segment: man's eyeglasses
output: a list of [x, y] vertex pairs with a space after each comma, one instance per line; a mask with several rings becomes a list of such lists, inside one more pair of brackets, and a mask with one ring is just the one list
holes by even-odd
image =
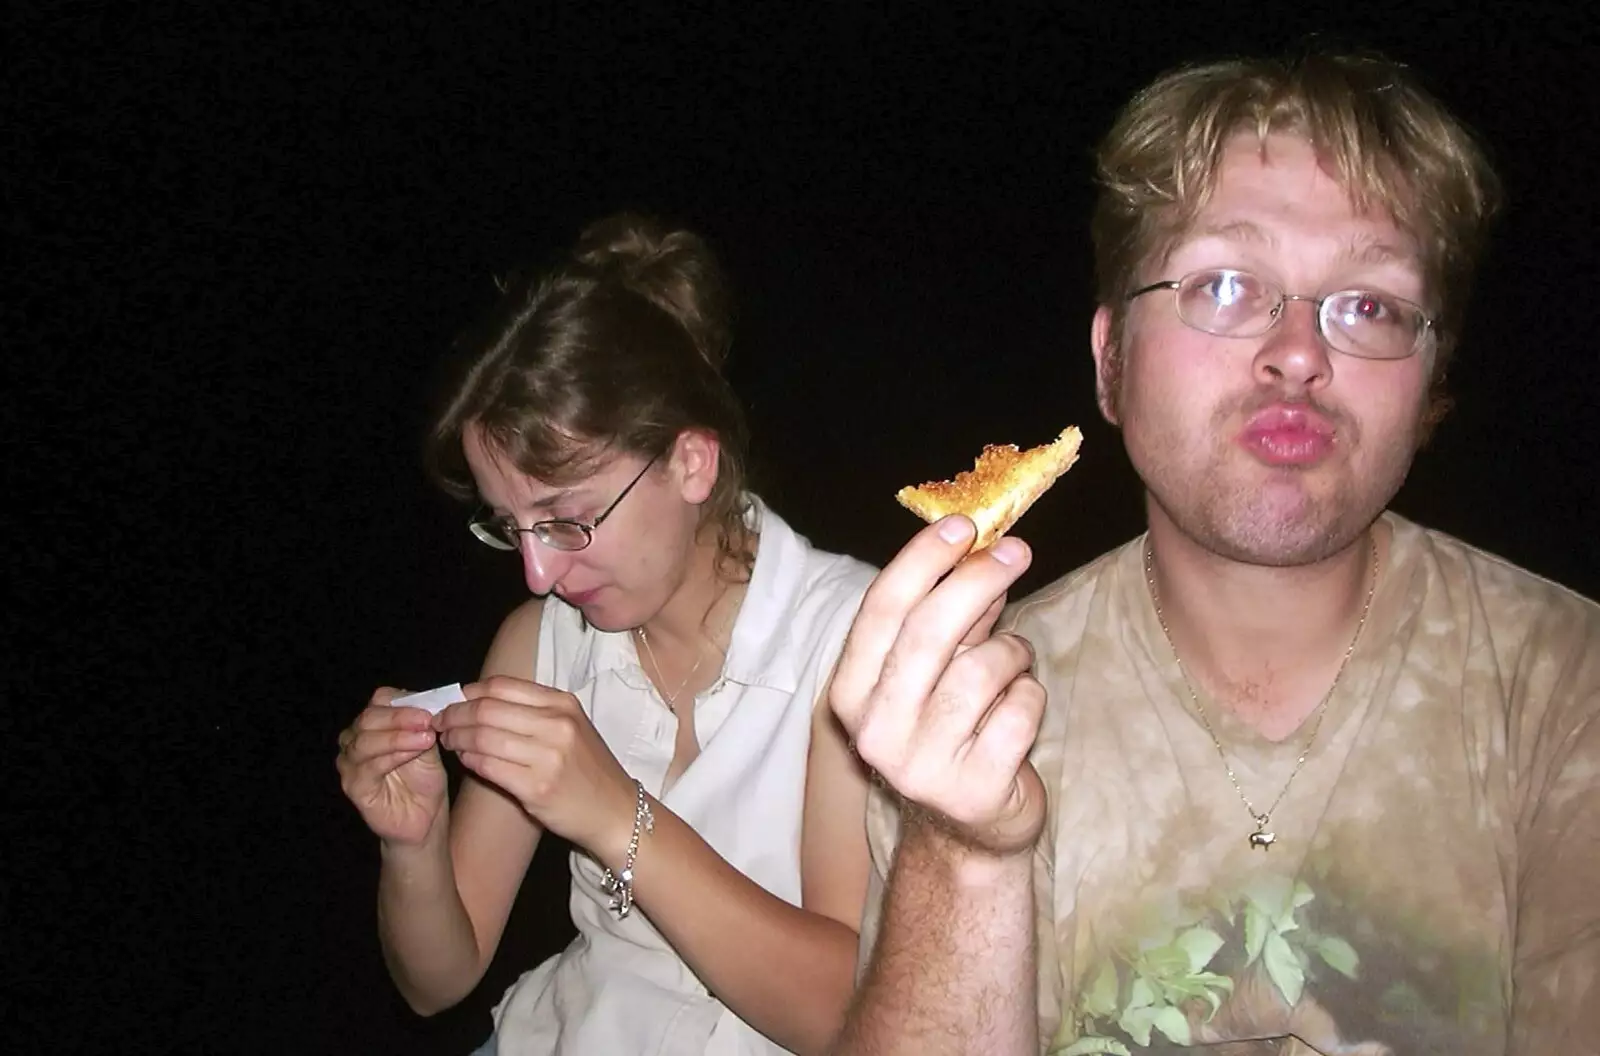
[[469, 529], [476, 538], [487, 545], [500, 550], [520, 550], [522, 533], [530, 534], [546, 546], [563, 551], [581, 551], [591, 544], [594, 532], [611, 514], [657, 460], [653, 456], [606, 509], [588, 523], [561, 518], [538, 521], [526, 528], [519, 526], [514, 518], [508, 516], [484, 517], [477, 515], [469, 522]]
[[1263, 335], [1278, 322], [1288, 301], [1305, 301], [1315, 305], [1318, 332], [1332, 349], [1360, 358], [1392, 360], [1405, 359], [1422, 347], [1434, 323], [1421, 307], [1411, 301], [1379, 291], [1359, 289], [1342, 290], [1319, 297], [1287, 294], [1280, 285], [1247, 272], [1231, 269], [1212, 269], [1193, 272], [1178, 279], [1154, 283], [1130, 293], [1129, 300], [1160, 290], [1173, 290], [1178, 318], [1193, 329], [1218, 336], [1248, 338]]

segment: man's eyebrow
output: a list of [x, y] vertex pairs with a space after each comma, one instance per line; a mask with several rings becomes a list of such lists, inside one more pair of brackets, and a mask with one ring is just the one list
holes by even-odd
[[[1341, 251], [1340, 256], [1346, 261], [1362, 264], [1410, 263], [1415, 257], [1406, 247], [1383, 241], [1375, 237], [1358, 235], [1352, 238]], [[1184, 241], [1212, 238], [1230, 241], [1260, 244], [1273, 249], [1278, 243], [1274, 233], [1249, 220], [1240, 219], [1219, 223], [1213, 223], [1197, 226]]]
[[1212, 223], [1199, 226], [1191, 231], [1187, 241], [1203, 238], [1219, 238], [1233, 241], [1261, 243], [1270, 247], [1276, 246], [1277, 240], [1271, 232], [1250, 221], [1241, 219], [1223, 223]]
[[1370, 238], [1366, 239], [1357, 238], [1352, 240], [1346, 247], [1342, 255], [1351, 262], [1374, 264], [1385, 264], [1399, 262], [1409, 262], [1413, 256], [1401, 247]]

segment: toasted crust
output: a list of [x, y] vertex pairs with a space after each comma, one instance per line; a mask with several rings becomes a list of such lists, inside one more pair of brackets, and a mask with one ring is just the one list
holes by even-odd
[[978, 530], [972, 550], [984, 549], [996, 542], [1051, 485], [1075, 463], [1082, 437], [1078, 427], [1067, 427], [1053, 443], [1023, 451], [1014, 445], [987, 445], [971, 470], [961, 472], [953, 479], [902, 488], [895, 497], [904, 506], [930, 523], [956, 512], [972, 518]]

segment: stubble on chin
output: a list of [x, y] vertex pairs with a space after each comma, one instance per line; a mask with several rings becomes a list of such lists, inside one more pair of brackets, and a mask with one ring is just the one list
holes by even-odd
[[1208, 427], [1208, 445], [1202, 453], [1172, 433], [1159, 438], [1166, 450], [1150, 450], [1142, 460], [1151, 468], [1144, 476], [1151, 503], [1185, 535], [1210, 552], [1231, 561], [1271, 567], [1292, 567], [1318, 563], [1350, 547], [1381, 513], [1402, 484], [1419, 436], [1414, 430], [1389, 452], [1378, 452], [1378, 463], [1361, 468], [1356, 464], [1362, 453], [1360, 428], [1354, 418], [1333, 405], [1307, 400], [1307, 406], [1326, 417], [1336, 428], [1337, 449], [1328, 460], [1312, 468], [1272, 467], [1258, 462], [1233, 442], [1246, 421], [1261, 408], [1280, 399], [1270, 394], [1252, 394], [1216, 411]]

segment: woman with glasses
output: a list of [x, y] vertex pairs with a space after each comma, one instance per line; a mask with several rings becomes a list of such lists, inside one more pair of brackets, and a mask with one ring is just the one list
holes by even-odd
[[[730, 316], [719, 267], [698, 236], [622, 215], [590, 226], [565, 264], [532, 283], [511, 286], [430, 436], [431, 469], [448, 490], [482, 504], [469, 527], [484, 544], [518, 553], [532, 597], [505, 620], [476, 683], [441, 714], [391, 703], [397, 691], [382, 688], [341, 739], [342, 787], [381, 842], [380, 936], [393, 979], [411, 1006], [426, 1015], [454, 1005], [474, 990], [493, 957], [530, 859], [546, 829], [572, 841], [570, 906], [579, 934], [570, 947], [519, 979], [495, 1010], [495, 1032], [480, 1053], [763, 1053], [822, 1051], [840, 1023], [851, 991], [866, 877], [865, 780], [822, 698], [871, 569], [857, 560], [816, 551], [746, 488], [744, 416], [721, 371]], [[457, 752], [466, 775], [449, 803], [440, 749]]]

